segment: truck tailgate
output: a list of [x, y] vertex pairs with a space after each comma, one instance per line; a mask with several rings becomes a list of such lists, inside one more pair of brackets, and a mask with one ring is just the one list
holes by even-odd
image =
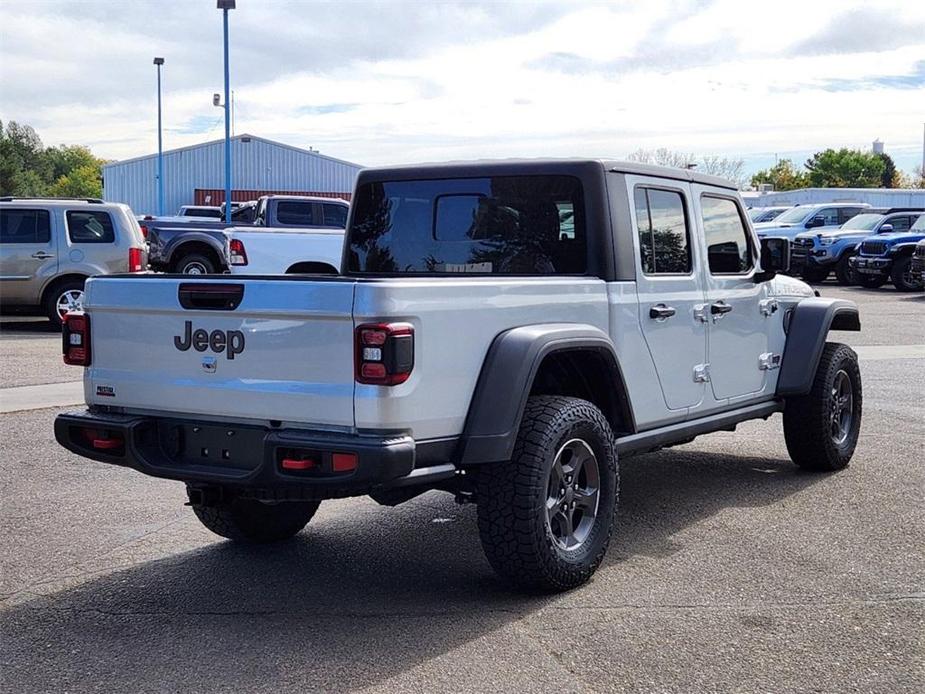
[[88, 282], [85, 304], [90, 317], [92, 361], [84, 376], [87, 403], [167, 413], [306, 423], [339, 429], [353, 427], [353, 335], [352, 312], [354, 283], [347, 278], [311, 279], [212, 278], [192, 281], [173, 277], [144, 276], [133, 278], [122, 276], [92, 279]]

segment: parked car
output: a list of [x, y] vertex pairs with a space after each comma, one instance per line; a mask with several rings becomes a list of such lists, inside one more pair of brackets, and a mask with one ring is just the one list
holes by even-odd
[[123, 204], [105, 202], [99, 199], [70, 199], [3, 197], [0, 201], [0, 306], [22, 310], [40, 310], [58, 327], [67, 311], [80, 309], [83, 301], [85, 279], [95, 275], [143, 271], [147, 262], [144, 238], [130, 208]]
[[756, 223], [768, 222], [777, 218], [781, 214], [791, 208], [787, 206], [782, 207], [749, 208], [748, 214], [753, 224]]
[[868, 210], [871, 206], [863, 203], [829, 203], [825, 204], [800, 205], [787, 210], [770, 222], [754, 223], [755, 229], [759, 237], [784, 237], [792, 240], [796, 235], [808, 229], [814, 229], [818, 232], [831, 231], [837, 229], [856, 215]]
[[233, 227], [224, 232], [226, 239], [225, 264], [230, 274], [266, 275], [273, 274], [339, 274], [343, 252], [344, 230], [335, 228], [295, 229], [256, 229], [245, 227]]
[[[191, 224], [169, 220], [164, 222], [155, 218], [144, 223], [150, 252], [149, 262], [152, 270], [184, 274], [212, 274], [226, 271], [226, 238], [223, 231], [233, 225], [220, 221], [208, 221]], [[345, 228], [349, 205], [346, 201], [332, 198], [271, 195], [260, 198], [252, 211], [242, 207], [232, 213], [234, 227], [244, 225], [235, 215], [254, 215], [253, 226], [278, 229]]]
[[925, 238], [917, 243], [913, 252], [912, 261], [910, 265], [910, 272], [914, 281], [918, 283], [920, 287], [925, 288]]
[[873, 288], [880, 287], [890, 279], [898, 291], [915, 291], [923, 288], [922, 283], [912, 271], [912, 258], [918, 242], [925, 238], [925, 215], [921, 215], [907, 232], [897, 232], [868, 237], [859, 244], [857, 255], [849, 260], [850, 265], [859, 273], [858, 282], [862, 287]]
[[897, 208], [875, 213], [867, 212], [855, 216], [835, 231], [821, 232], [804, 232], [796, 235], [792, 246], [791, 271], [802, 276], [808, 282], [823, 282], [833, 269], [840, 284], [849, 285], [858, 283], [857, 275], [849, 264], [849, 259], [855, 255], [857, 244], [867, 237], [883, 233], [907, 231], [925, 210], [910, 210]]
[[[54, 434], [61, 445], [83, 457], [186, 483], [193, 512], [212, 532], [238, 541], [267, 542], [294, 536], [311, 520], [322, 499], [366, 495], [391, 507], [435, 488], [477, 505], [478, 528], [489, 562], [501, 576], [520, 588], [561, 592], [587, 582], [603, 559], [615, 525], [619, 457], [687, 442], [699, 435], [782, 412], [784, 437], [793, 462], [809, 471], [835, 471], [848, 465], [858, 440], [861, 411], [861, 379], [855, 352], [826, 338], [830, 330], [860, 330], [857, 306], [848, 300], [816, 298], [812, 289], [797, 279], [774, 274], [789, 258], [785, 239], [756, 239], [735, 184], [695, 172], [608, 160], [535, 160], [367, 169], [359, 173], [346, 243], [344, 274], [335, 276], [92, 279], [84, 314], [67, 317], [65, 361], [83, 365], [88, 411], [58, 415]], [[762, 456], [765, 451], [745, 432], [740, 447]]]
[[220, 219], [222, 216], [222, 208], [215, 206], [182, 205], [178, 212], [178, 216], [183, 217], [206, 218], [211, 218]]

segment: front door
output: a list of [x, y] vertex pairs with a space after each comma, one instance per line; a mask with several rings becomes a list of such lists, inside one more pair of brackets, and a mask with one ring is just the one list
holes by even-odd
[[768, 304], [762, 303], [764, 284], [754, 282], [757, 252], [753, 237], [745, 221], [744, 211], [736, 197], [720, 190], [694, 184], [695, 204], [703, 228], [707, 311], [709, 326], [708, 338], [709, 368], [714, 397], [719, 401], [760, 393], [764, 389], [767, 369], [775, 366], [773, 355], [769, 355]]
[[703, 277], [699, 267], [699, 251], [693, 242], [690, 184], [636, 176], [627, 176], [628, 193], [634, 204], [634, 234], [639, 320], [647, 346], [655, 366], [666, 407], [671, 410], [683, 410], [699, 405], [705, 394], [706, 324], [696, 316], [704, 301]]
[[51, 220], [48, 210], [2, 207], [0, 211], [0, 289], [4, 303], [12, 305], [39, 305], [43, 281], [56, 273], [57, 263], [55, 238], [51, 231]]

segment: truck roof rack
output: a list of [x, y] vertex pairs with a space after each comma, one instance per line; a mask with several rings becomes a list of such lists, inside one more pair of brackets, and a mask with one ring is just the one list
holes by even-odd
[[25, 200], [42, 200], [65, 201], [76, 201], [97, 204], [103, 204], [105, 201], [99, 198], [86, 198], [51, 196], [4, 196], [0, 198], [0, 202], [9, 202]]

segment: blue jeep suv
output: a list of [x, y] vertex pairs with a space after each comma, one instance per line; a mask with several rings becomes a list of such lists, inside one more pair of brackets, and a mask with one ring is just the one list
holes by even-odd
[[906, 231], [866, 237], [858, 246], [858, 254], [849, 260], [849, 264], [858, 274], [858, 282], [861, 286], [872, 288], [881, 286], [891, 279], [897, 290], [904, 291], [914, 291], [922, 289], [923, 285], [917, 273], [912, 271], [913, 255], [917, 243], [925, 237], [925, 213]]
[[925, 209], [892, 208], [884, 210], [869, 210], [850, 219], [836, 230], [818, 232], [804, 232], [796, 235], [791, 248], [791, 274], [800, 274], [807, 282], [823, 282], [833, 269], [841, 285], [859, 284], [858, 277], [849, 263], [850, 258], [855, 255], [857, 244], [869, 236], [908, 231]]

